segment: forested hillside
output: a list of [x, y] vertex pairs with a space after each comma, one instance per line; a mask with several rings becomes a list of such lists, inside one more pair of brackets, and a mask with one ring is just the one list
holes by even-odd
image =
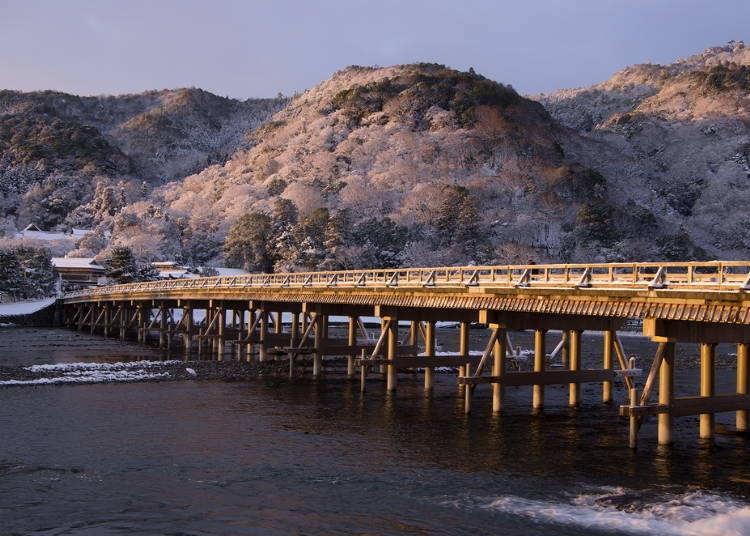
[[750, 51], [743, 43], [734, 42], [668, 65], [639, 65], [624, 69], [600, 85], [528, 98], [511, 87], [476, 74], [427, 63], [378, 68], [352, 66], [293, 99], [234, 101], [196, 90], [162, 91], [122, 97], [81, 98], [55, 93], [0, 93], [0, 212], [6, 233], [32, 220], [44, 226], [96, 227], [74, 254], [93, 255], [124, 245], [142, 260], [173, 259], [190, 264], [224, 264], [262, 271], [541, 261], [673, 260], [747, 257], [750, 220], [743, 209], [750, 195]]

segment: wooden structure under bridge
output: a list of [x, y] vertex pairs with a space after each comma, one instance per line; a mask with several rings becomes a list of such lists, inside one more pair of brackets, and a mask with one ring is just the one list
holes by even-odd
[[[87, 289], [64, 296], [64, 321], [68, 326], [123, 338], [134, 336], [141, 342], [157, 333], [163, 347], [180, 338], [185, 350], [206, 358], [269, 359], [282, 357], [289, 360], [290, 377], [300, 373], [300, 366], [311, 361], [313, 377], [320, 377], [327, 357], [347, 356], [347, 375], [354, 379], [358, 367], [363, 390], [370, 373], [382, 369], [388, 391], [396, 391], [399, 371], [424, 370], [425, 389], [432, 388], [434, 367], [456, 367], [469, 413], [474, 389], [484, 384], [491, 386], [493, 412], [502, 412], [506, 387], [533, 385], [532, 407], [543, 408], [546, 385], [568, 384], [570, 406], [580, 405], [582, 383], [600, 382], [602, 403], [613, 403], [613, 381], [625, 381], [629, 396], [619, 411], [630, 419], [630, 445], [635, 446], [639, 425], [648, 415], [657, 415], [659, 444], [671, 443], [674, 417], [700, 415], [700, 438], [711, 438], [714, 433], [714, 413], [735, 411], [737, 429], [748, 432], [750, 315], [750, 262], [708, 262], [700, 263], [640, 263], [463, 267], [269, 274], [157, 281]], [[659, 344], [641, 390], [632, 377], [638, 373], [628, 362], [616, 333], [628, 319], [642, 319], [643, 333]], [[674, 396], [675, 345], [678, 341], [700, 344], [700, 392], [688, 397]], [[715, 348], [718, 343], [737, 344], [737, 380], [735, 393], [715, 392]], [[533, 370], [513, 371], [510, 366], [507, 330], [534, 330]], [[581, 369], [581, 333], [600, 330], [604, 335], [600, 369]], [[459, 345], [451, 355], [435, 352], [435, 322], [451, 321], [460, 323]], [[565, 351], [567, 368], [550, 370], [547, 363], [546, 331], [562, 330], [563, 340], [554, 353]], [[469, 325], [478, 321], [491, 329], [480, 356], [469, 347]], [[380, 317], [381, 327], [378, 339], [361, 338], [358, 327], [361, 316]], [[328, 319], [331, 314], [348, 317], [347, 338], [329, 338]], [[398, 326], [406, 321], [410, 327], [407, 341], [399, 341]], [[281, 314], [292, 318], [285, 330]], [[199, 322], [195, 312], [205, 310]]]

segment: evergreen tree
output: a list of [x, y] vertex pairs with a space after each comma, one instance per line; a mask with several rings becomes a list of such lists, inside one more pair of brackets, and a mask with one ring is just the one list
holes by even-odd
[[112, 256], [108, 263], [108, 268], [106, 272], [106, 276], [114, 280], [117, 284], [121, 284], [133, 282], [139, 280], [140, 272], [132, 252], [128, 247], [114, 247], [112, 250]]
[[23, 297], [28, 299], [35, 298], [48, 297], [54, 295], [56, 277], [51, 262], [51, 257], [49, 251], [42, 248], [22, 247], [18, 247], [13, 250], [22, 268], [24, 276], [22, 287], [22, 291]]
[[148, 263], [138, 267], [137, 276], [137, 281], [153, 281], [161, 279], [159, 272], [154, 268], [152, 264]]
[[301, 219], [296, 229], [296, 240], [299, 245], [297, 256], [296, 263], [302, 270], [309, 271], [318, 270], [326, 257], [325, 239], [324, 235], [330, 219], [328, 209], [324, 208], [318, 208], [312, 212], [309, 216]]
[[347, 211], [344, 209], [339, 211], [328, 219], [323, 235], [323, 245], [325, 253], [325, 257], [320, 265], [320, 269], [325, 270], [338, 270], [351, 268], [351, 264], [346, 254], [345, 249], [348, 241], [349, 227], [349, 216]]
[[297, 268], [300, 248], [298, 240], [299, 236], [296, 228], [298, 221], [298, 213], [296, 205], [290, 200], [283, 198], [277, 198], [274, 203], [272, 214], [272, 226], [274, 261], [274, 270], [278, 272], [291, 272]]
[[0, 249], [0, 293], [9, 297], [16, 298], [20, 298], [23, 291], [23, 284], [24, 276], [23, 267], [15, 253], [11, 250], [7, 249]]
[[272, 230], [271, 219], [268, 215], [256, 212], [241, 216], [230, 230], [224, 242], [225, 259], [227, 266], [244, 269], [253, 272], [269, 273], [273, 270], [274, 260], [273, 255]]
[[397, 224], [388, 217], [380, 219], [374, 217], [362, 221], [355, 225], [352, 235], [355, 243], [365, 247], [365, 254], [360, 260], [365, 265], [357, 268], [391, 268], [400, 267], [402, 260], [402, 253], [408, 239], [408, 230], [404, 227]]
[[435, 228], [438, 247], [451, 248], [456, 250], [469, 261], [477, 261], [481, 251], [486, 249], [486, 240], [482, 234], [479, 223], [480, 219], [475, 207], [469, 191], [465, 187], [449, 185], [443, 188], [443, 199], [437, 212], [438, 216], [435, 221]]

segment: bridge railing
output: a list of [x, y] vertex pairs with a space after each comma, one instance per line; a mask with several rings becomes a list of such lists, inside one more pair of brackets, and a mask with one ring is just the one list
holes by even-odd
[[356, 270], [245, 275], [151, 281], [91, 288], [67, 294], [66, 298], [145, 292], [200, 289], [291, 288], [389, 288], [470, 287], [637, 288], [647, 289], [672, 288], [750, 290], [750, 261], [714, 261], [705, 262], [568, 264], [481, 266], [391, 269], [385, 270]]

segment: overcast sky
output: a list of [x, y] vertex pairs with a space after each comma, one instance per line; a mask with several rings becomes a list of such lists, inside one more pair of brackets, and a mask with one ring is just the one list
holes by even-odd
[[240, 98], [289, 94], [311, 87], [347, 65], [388, 65], [418, 61], [439, 62], [464, 71], [470, 67], [489, 78], [512, 85], [521, 93], [534, 93], [601, 82], [622, 67], [637, 63], [667, 63], [734, 39], [750, 42], [750, 0], [527, 0], [515, 1], [429, 0], [314, 0], [300, 1], [90, 0], [0, 0], [0, 88], [27, 90], [54, 89], [84, 95], [130, 93], [144, 90], [196, 86], [222, 95]]

